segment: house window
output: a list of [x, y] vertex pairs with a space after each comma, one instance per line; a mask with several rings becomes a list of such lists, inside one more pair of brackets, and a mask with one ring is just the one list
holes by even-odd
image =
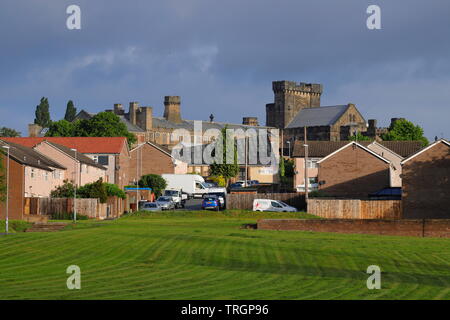
[[102, 165], [107, 166], [109, 165], [109, 157], [107, 156], [98, 156], [98, 163]]
[[48, 172], [45, 172], [44, 177], [46, 182], [47, 180], [48, 182]]
[[31, 178], [34, 178], [35, 174], [35, 170], [33, 169], [31, 169], [31, 175], [30, 173]]
[[318, 159], [308, 159], [307, 166], [307, 168], [311, 169], [316, 168], [318, 168]]

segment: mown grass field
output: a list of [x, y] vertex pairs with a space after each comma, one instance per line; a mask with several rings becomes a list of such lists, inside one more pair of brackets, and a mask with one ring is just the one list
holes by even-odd
[[[243, 223], [253, 223], [260, 218], [291, 218], [299, 214], [175, 212], [125, 217], [115, 221], [83, 221], [60, 232], [48, 233], [19, 233], [0, 237], [0, 299], [450, 299], [450, 239], [419, 238], [298, 232], [285, 232], [239, 229]], [[382, 290], [368, 290], [366, 286], [367, 275], [366, 270], [369, 265], [379, 265], [382, 271]], [[82, 290], [68, 290], [66, 268], [70, 265], [77, 265], [81, 268]]]

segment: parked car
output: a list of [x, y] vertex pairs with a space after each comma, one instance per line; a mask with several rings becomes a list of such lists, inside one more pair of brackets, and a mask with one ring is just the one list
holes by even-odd
[[171, 197], [167, 196], [161, 196], [157, 199], [156, 203], [160, 206], [162, 210], [171, 210], [175, 209], [175, 203], [173, 202]]
[[210, 195], [212, 196], [204, 196], [202, 203], [202, 208], [203, 210], [210, 209], [218, 211], [220, 210], [220, 202], [217, 196]]
[[176, 208], [184, 208], [186, 199], [183, 199], [183, 195], [181, 191], [177, 190], [170, 190], [166, 189], [163, 195], [166, 196], [171, 197], [173, 202], [174, 202]]
[[153, 202], [147, 202], [142, 205], [141, 210], [146, 211], [162, 211], [162, 208], [157, 204], [159, 203]]
[[230, 184], [229, 189], [236, 189], [243, 188], [244, 186], [244, 184], [242, 183], [237, 182]]
[[250, 180], [251, 185], [258, 185], [261, 183], [257, 180]]
[[210, 196], [216, 196], [218, 198], [220, 206], [220, 209], [224, 209], [226, 205], [226, 194], [223, 192], [211, 192], [203, 196], [203, 198]]
[[297, 212], [298, 210], [294, 207], [290, 206], [287, 204], [283, 202], [278, 200], [264, 199], [254, 199], [253, 204], [253, 211], [265, 211], [286, 212]]

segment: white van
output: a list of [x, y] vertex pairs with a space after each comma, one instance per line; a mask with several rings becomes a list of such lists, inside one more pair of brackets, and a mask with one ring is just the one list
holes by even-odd
[[254, 199], [253, 204], [253, 211], [264, 211], [285, 212], [297, 212], [298, 210], [294, 207], [290, 206], [283, 202], [278, 200], [264, 199]]

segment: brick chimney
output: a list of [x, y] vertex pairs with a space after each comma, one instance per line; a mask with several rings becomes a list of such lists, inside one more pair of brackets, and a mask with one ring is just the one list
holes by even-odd
[[151, 107], [140, 107], [137, 112], [137, 117], [136, 115], [137, 121], [137, 125], [141, 128], [146, 131], [152, 129], [153, 119], [153, 108]]
[[34, 124], [29, 124], [28, 127], [28, 133], [29, 137], [39, 137], [39, 135], [42, 129], [43, 129], [40, 125]]
[[182, 122], [181, 118], [180, 109], [181, 100], [179, 96], [165, 96], [164, 104], [165, 106], [164, 114], [164, 118], [169, 121], [175, 123], [180, 123]]
[[114, 104], [114, 108], [113, 110], [116, 115], [124, 115], [124, 109], [122, 104]]
[[259, 126], [258, 122], [258, 118], [256, 117], [243, 117], [243, 119], [242, 124], [244, 125], [255, 126]]
[[136, 114], [138, 110], [139, 106], [138, 102], [130, 102], [129, 107], [129, 121], [134, 125], [138, 124], [137, 123], [136, 119]]

